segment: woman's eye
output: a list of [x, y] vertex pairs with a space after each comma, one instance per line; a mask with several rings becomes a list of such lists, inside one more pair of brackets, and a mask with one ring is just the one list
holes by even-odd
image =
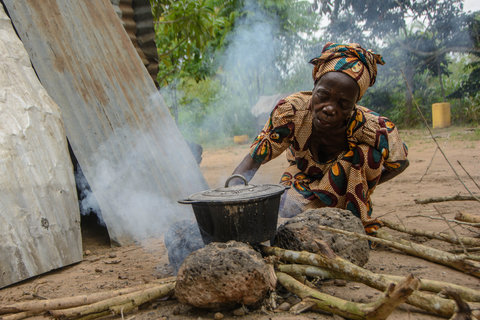
[[326, 100], [328, 97], [327, 95], [320, 93], [321, 94], [317, 94], [317, 98], [322, 101]]

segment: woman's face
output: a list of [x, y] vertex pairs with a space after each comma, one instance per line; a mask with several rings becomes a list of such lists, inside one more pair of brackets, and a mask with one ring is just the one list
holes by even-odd
[[338, 129], [346, 126], [347, 122], [351, 115], [359, 94], [359, 88], [357, 83], [349, 76], [341, 72], [328, 72], [319, 79], [316, 83], [312, 93], [311, 107], [313, 112], [313, 128], [319, 132], [327, 132], [333, 129]]

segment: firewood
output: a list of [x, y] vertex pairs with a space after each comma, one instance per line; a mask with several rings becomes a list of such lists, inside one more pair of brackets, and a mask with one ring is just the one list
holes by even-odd
[[[282, 264], [277, 266], [277, 269], [282, 272], [292, 275], [305, 275], [309, 277], [313, 277], [323, 279], [341, 279], [360, 282], [368, 285], [369, 281], [363, 278], [362, 275], [355, 276], [350, 274], [336, 272], [322, 268], [309, 265], [287, 264]], [[464, 300], [472, 302], [480, 302], [480, 291], [448, 282], [427, 279], [421, 278], [419, 290], [422, 290], [437, 293], [447, 290], [454, 291]], [[385, 274], [379, 274], [389, 281], [397, 283], [405, 277]]]
[[96, 319], [102, 317], [111, 315], [111, 311], [109, 310], [105, 311], [101, 311], [103, 312], [89, 314], [78, 318], [74, 318], [77, 320], [87, 320]]
[[[478, 252], [480, 251], [480, 247], [468, 247], [470, 248], [466, 248], [466, 251], [470, 253], [471, 252]], [[464, 251], [464, 249], [462, 248], [458, 249], [453, 249], [448, 251], [448, 252], [453, 253], [463, 253]]]
[[[307, 311], [311, 309], [318, 304], [317, 303], [316, 301], [309, 298], [307, 298], [292, 306], [288, 311], [295, 314], [299, 314], [303, 312]], [[297, 278], [293, 278], [296, 280], [300, 283], [304, 284], [306, 284], [301, 281], [300, 282]], [[308, 287], [310, 287], [311, 288], [312, 287], [308, 285]]]
[[469, 195], [462, 195], [458, 194], [453, 196], [439, 197], [435, 197], [423, 199], [416, 199], [414, 200], [416, 204], [426, 204], [439, 202], [452, 201], [473, 201], [477, 200], [475, 196]]
[[54, 318], [76, 318], [88, 315], [94, 313], [100, 313], [107, 310], [111, 307], [125, 304], [129, 302], [137, 306], [152, 300], [171, 295], [173, 293], [175, 286], [175, 282], [164, 284], [134, 292], [124, 295], [111, 298], [87, 305], [72, 308], [48, 311]]
[[424, 236], [431, 239], [436, 239], [455, 244], [459, 244], [476, 246], [480, 245], [480, 238], [466, 237], [457, 237], [447, 233], [441, 232], [435, 232], [427, 230], [422, 230], [415, 228], [407, 228], [399, 224], [386, 220], [382, 220], [383, 224], [390, 229], [416, 236]]
[[0, 306], [0, 314], [16, 313], [24, 311], [41, 312], [58, 309], [64, 309], [89, 304], [113, 297], [123, 295], [150, 287], [157, 286], [163, 283], [175, 282], [175, 277], [170, 277], [172, 278], [161, 279], [154, 282], [138, 286], [124, 288], [112, 291], [93, 293], [86, 295], [82, 295], [70, 297], [41, 300], [35, 300], [18, 302], [10, 305]]
[[420, 257], [433, 262], [447, 266], [477, 277], [480, 277], [480, 262], [473, 260], [478, 260], [478, 257], [473, 255], [459, 254], [454, 254], [427, 246], [403, 239], [397, 239], [387, 232], [383, 230], [379, 230], [376, 237], [389, 242], [391, 247], [393, 247], [405, 253]]
[[418, 214], [414, 214], [416, 215], [409, 215], [405, 217], [408, 218], [414, 218], [419, 217], [431, 219], [436, 220], [441, 220], [455, 223], [459, 225], [475, 227], [480, 227], [480, 223], [474, 223], [466, 222], [455, 219], [445, 219], [445, 217], [432, 216], [428, 215]]
[[113, 315], [122, 315], [122, 318], [124, 313], [127, 313], [138, 308], [138, 305], [135, 304], [131, 301], [128, 302], [120, 305], [112, 306], [109, 309]]
[[477, 277], [480, 277], [480, 262], [472, 260], [467, 255], [456, 255], [443, 251], [402, 239], [395, 239], [389, 234], [383, 230], [378, 230], [376, 237], [355, 233], [323, 226], [318, 226], [319, 229], [348, 235], [362, 239], [366, 239], [378, 243], [386, 245], [411, 255], [419, 257], [440, 264], [445, 265]]
[[22, 312], [7, 315], [1, 316], [0, 315], [0, 320], [19, 320], [34, 316], [34, 315], [38, 314], [36, 312], [26, 311]]
[[461, 212], [459, 212], [455, 215], [455, 219], [460, 221], [474, 223], [480, 223], [480, 216], [478, 215]]
[[384, 295], [377, 300], [371, 303], [357, 303], [344, 300], [318, 291], [305, 285], [286, 274], [281, 272], [277, 272], [278, 281], [289, 291], [304, 299], [308, 299], [308, 302], [315, 302], [314, 310], [316, 309], [336, 314], [349, 319], [362, 319], [377, 320], [386, 319], [397, 306], [405, 301], [406, 298], [414, 292], [419, 284], [419, 280], [411, 276], [407, 277], [404, 281], [396, 285], [392, 284], [388, 286]]
[[[362, 279], [362, 282], [373, 288], [383, 291], [387, 289], [391, 282], [385, 277], [358, 266], [338, 256], [328, 257], [320, 253], [315, 254], [304, 251], [300, 252], [274, 247], [263, 246], [262, 251], [267, 255], [274, 255], [285, 261], [293, 263], [304, 264], [325, 268], [334, 272], [342, 274], [348, 274], [357, 279]], [[418, 291], [414, 291], [407, 299], [407, 303], [434, 314], [444, 317], [448, 317], [452, 316], [455, 310], [455, 304], [453, 300], [441, 298], [437, 296]]]
[[469, 320], [473, 319], [472, 316], [472, 311], [469, 305], [462, 300], [462, 299], [455, 291], [447, 290], [447, 294], [451, 297], [453, 298], [457, 305], [457, 309], [455, 313], [450, 319], [451, 320]]

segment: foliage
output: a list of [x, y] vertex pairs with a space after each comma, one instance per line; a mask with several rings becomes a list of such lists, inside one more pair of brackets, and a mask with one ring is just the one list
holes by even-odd
[[[379, 77], [376, 86], [386, 87], [379, 82], [386, 81], [389, 86], [388, 95], [386, 90], [370, 90], [384, 95], [383, 102], [388, 100], [401, 110], [395, 112], [399, 117], [395, 119], [409, 126], [418, 124], [418, 117], [414, 107], [414, 101], [421, 104], [429, 103], [434, 98], [442, 102], [449, 92], [445, 92], [444, 81], [449, 75], [450, 53], [455, 52], [469, 52], [471, 47], [466, 30], [467, 21], [463, 8], [463, 0], [420, 0], [416, 1], [398, 0], [373, 1], [367, 0], [333, 0], [321, 1], [316, 2], [318, 12], [329, 17], [330, 23], [325, 29], [328, 34], [347, 41], [358, 42], [384, 55], [387, 64], [378, 71], [385, 73], [386, 77]], [[383, 100], [370, 98], [374, 103]], [[403, 90], [403, 97], [399, 94], [399, 90]], [[397, 97], [395, 101], [390, 100], [393, 96]], [[436, 85], [431, 79], [437, 80]], [[435, 87], [440, 90], [431, 90]]]
[[191, 77], [197, 80], [203, 79], [211, 74], [212, 53], [222, 46], [226, 36], [231, 29], [235, 18], [235, 8], [237, 4], [236, 0], [221, 1], [217, 0], [151, 0], [152, 10], [155, 19], [156, 39], [157, 48], [159, 53], [159, 71], [157, 80], [160, 85], [170, 84], [174, 79]]
[[[431, 118], [431, 104], [453, 98], [456, 91], [459, 99], [451, 100], [453, 122], [478, 124], [478, 88], [480, 84], [479, 40], [480, 20], [478, 14], [466, 16], [462, 9], [462, 0], [385, 0], [381, 1], [361, 0], [312, 0], [308, 1], [268, 0], [176, 0], [151, 0], [156, 22], [156, 30], [160, 61], [159, 83], [163, 86], [164, 96], [182, 131], [190, 139], [202, 143], [209, 143], [239, 134], [255, 135], [256, 124], [250, 110], [260, 96], [312, 89], [311, 67], [306, 61], [318, 55], [325, 41], [346, 42], [357, 42], [383, 55], [387, 65], [380, 66], [376, 84], [368, 90], [360, 103], [389, 117], [400, 125], [415, 126], [421, 123], [415, 104], [419, 106], [426, 117]], [[465, 54], [473, 54], [478, 58], [467, 58]], [[462, 97], [468, 91], [468, 97]]]
[[461, 85], [453, 93], [448, 96], [451, 98], [461, 98], [466, 95], [472, 97], [477, 95], [480, 87], [480, 12], [471, 14], [468, 18], [468, 29], [469, 35], [473, 45], [472, 51], [471, 53], [474, 57], [471, 62], [465, 65], [464, 71], [469, 74], [468, 78], [462, 79]]
[[[298, 53], [312, 46], [312, 37], [305, 37], [318, 29], [318, 16], [312, 11], [309, 1], [266, 0], [258, 1], [231, 1], [227, 3], [211, 0], [198, 1], [194, 4], [190, 0], [174, 1], [154, 0], [154, 13], [159, 22], [156, 29], [160, 60], [159, 83], [163, 85], [163, 94], [185, 136], [195, 137], [196, 141], [205, 140], [208, 136], [218, 138], [220, 131], [227, 136], [239, 134], [255, 135], [255, 120], [250, 110], [261, 95], [275, 94], [283, 90], [283, 83], [293, 84], [286, 79], [297, 73], [296, 61], [301, 60], [304, 65], [308, 63]], [[193, 15], [201, 15], [188, 24], [184, 23]], [[196, 41], [191, 34], [200, 34], [203, 41]], [[211, 24], [215, 19], [222, 23]]]

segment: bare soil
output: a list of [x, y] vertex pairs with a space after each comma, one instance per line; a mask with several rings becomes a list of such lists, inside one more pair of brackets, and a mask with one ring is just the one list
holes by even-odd
[[[116, 289], [145, 283], [172, 275], [172, 270], [169, 266], [163, 239], [152, 239], [140, 246], [110, 247], [106, 230], [84, 219], [82, 226], [84, 254], [82, 262], [22, 282], [0, 290], [0, 304], [5, 305], [18, 301], [46, 298], [64, 297]], [[426, 230], [452, 232], [463, 235], [480, 237], [480, 229], [445, 222], [441, 217], [452, 220], [457, 212], [480, 214], [480, 203], [475, 201], [454, 201], [417, 205], [414, 200], [468, 193], [440, 152], [435, 152], [436, 145], [426, 130], [408, 130], [401, 133], [409, 147], [410, 166], [403, 174], [377, 187], [373, 197], [375, 216]], [[394, 250], [379, 246], [370, 251], [370, 258], [365, 267], [373, 272], [400, 275], [412, 273], [418, 277], [450, 282], [480, 290], [479, 279], [440, 265], [400, 253]], [[470, 190], [478, 194], [479, 190], [458, 163], [458, 160], [476, 181], [480, 183], [480, 137], [478, 129], [448, 128], [433, 131], [440, 146], [455, 169]], [[222, 186], [225, 180], [248, 151], [248, 145], [236, 145], [220, 149], [206, 148], [200, 167], [211, 189]], [[152, 303], [132, 314], [125, 315], [124, 319], [214, 319], [214, 313], [185, 306], [172, 299]], [[348, 283], [344, 286], [339, 286], [332, 281], [326, 281], [318, 285], [322, 291], [351, 301], [368, 302], [379, 296], [380, 292], [357, 283]], [[309, 312], [297, 316], [284, 312], [267, 312], [256, 309], [243, 316], [234, 316], [231, 311], [222, 312], [226, 319], [332, 319], [331, 315]], [[277, 183], [286, 164], [283, 154], [261, 168], [251, 184]], [[437, 317], [423, 313], [412, 307], [403, 304], [388, 319], [437, 319]], [[453, 245], [418, 237], [413, 237], [388, 230], [393, 234], [445, 250], [455, 249]]]

